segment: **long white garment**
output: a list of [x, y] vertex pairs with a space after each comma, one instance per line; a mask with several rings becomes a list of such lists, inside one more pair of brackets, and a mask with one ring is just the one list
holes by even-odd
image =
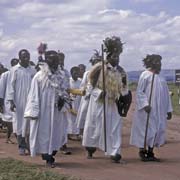
[[[76, 115], [75, 115], [70, 112], [68, 112], [68, 134], [79, 134], [79, 128], [77, 128], [76, 121]], [[74, 109], [77, 113], [78, 112], [79, 104], [80, 104], [81, 96], [78, 96], [72, 95], [72, 105], [73, 111]], [[70, 79], [70, 88], [73, 89], [79, 89], [81, 82], [80, 78], [79, 80], [78, 78], [75, 82], [71, 77]]]
[[0, 79], [0, 98], [4, 99], [4, 108], [2, 116], [2, 120], [8, 122], [12, 122], [13, 124], [13, 133], [16, 133], [17, 129], [16, 117], [14, 112], [10, 111], [10, 103], [11, 102], [7, 101], [6, 95], [7, 97], [7, 86], [10, 81], [10, 71], [6, 71], [8, 72], [3, 73]]
[[89, 71], [86, 71], [84, 74], [80, 87], [80, 89], [85, 90], [86, 92], [85, 96], [82, 96], [81, 99], [77, 115], [76, 120], [76, 124], [79, 129], [83, 129], [84, 127], [86, 117], [89, 103], [90, 95], [91, 90], [92, 88], [88, 81], [88, 77]]
[[[172, 112], [172, 106], [168, 88], [166, 81], [160, 75], [156, 74], [155, 75], [152, 94], [151, 106], [152, 108], [150, 114], [148, 130], [147, 137], [147, 146], [154, 147], [158, 147], [164, 144], [165, 140], [165, 133], [167, 122], [167, 112]], [[144, 148], [145, 127], [146, 127], [147, 115], [143, 108], [149, 104], [149, 98], [152, 81], [152, 79], [153, 73], [147, 70], [145, 70], [141, 75], [138, 84], [136, 95], [136, 110], [134, 118], [132, 123], [132, 127], [130, 140], [130, 144], [134, 145], [140, 148]]]
[[20, 64], [15, 65], [10, 71], [10, 83], [8, 83], [7, 90], [7, 95], [6, 97], [8, 101], [11, 100], [13, 100], [16, 106], [16, 111], [17, 129], [17, 135], [21, 135], [22, 134], [22, 130], [25, 124], [24, 116], [24, 112], [26, 104], [27, 98], [31, 83], [31, 81], [34, 75], [34, 71], [30, 66], [26, 68], [22, 67]]
[[[59, 73], [55, 74], [51, 74], [50, 71], [48, 73], [44, 73], [41, 69], [34, 77], [32, 81], [31, 88], [28, 97], [28, 99], [24, 116], [29, 119], [30, 123], [30, 139], [29, 137], [30, 144], [30, 148], [31, 156], [35, 156], [38, 153], [45, 153], [52, 154], [53, 150], [58, 150], [64, 143], [66, 138], [64, 131], [65, 126], [63, 118], [63, 113], [58, 110], [57, 106], [58, 96], [63, 94], [63, 90], [61, 91], [63, 80], [62, 76], [59, 75]], [[32, 117], [37, 117], [37, 120], [32, 120]]]
[[[122, 119], [119, 114], [118, 111], [117, 106], [115, 102], [115, 98], [119, 97], [119, 95], [122, 91], [122, 86], [121, 73], [115, 68], [111, 68], [113, 67], [109, 64], [108, 63], [105, 67], [106, 81], [106, 134], [107, 150], [106, 155], [111, 155], [113, 156], [121, 153], [121, 147]], [[96, 87], [92, 90], [89, 103], [88, 110], [85, 123], [83, 137], [82, 145], [88, 147], [97, 147], [104, 151], [105, 150], [104, 139], [104, 129], [103, 108], [103, 104], [101, 99], [100, 101], [100, 96], [102, 92], [101, 88], [98, 88]], [[101, 87], [102, 83], [102, 74], [100, 74], [98, 82], [98, 84], [101, 84], [100, 87]], [[117, 91], [117, 94], [113, 93]]]

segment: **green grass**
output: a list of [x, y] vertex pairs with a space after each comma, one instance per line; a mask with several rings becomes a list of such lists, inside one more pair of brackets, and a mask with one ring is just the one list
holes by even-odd
[[75, 178], [57, 174], [57, 173], [52, 172], [43, 170], [39, 168], [34, 165], [30, 165], [26, 163], [9, 158], [3, 158], [5, 159], [0, 159], [0, 180], [75, 180]]
[[[173, 114], [180, 115], [180, 105], [178, 104], [179, 102], [178, 94], [177, 92], [178, 88], [179, 87], [174, 84], [174, 83], [170, 83], [168, 84], [169, 90], [173, 92], [172, 100], [173, 110]], [[137, 83], [130, 83], [129, 85], [129, 89], [132, 91], [136, 91], [137, 85]]]

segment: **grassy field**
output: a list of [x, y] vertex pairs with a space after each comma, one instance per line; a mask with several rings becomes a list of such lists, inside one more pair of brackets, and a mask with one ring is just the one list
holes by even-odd
[[[173, 83], [169, 83], [168, 85], [170, 92], [171, 90], [173, 94], [172, 99], [173, 111], [174, 109], [173, 113], [177, 115], [180, 115], [180, 110], [179, 99], [177, 89], [178, 91], [178, 86], [177, 86]], [[133, 91], [136, 91], [137, 83], [130, 83], [129, 85], [129, 89]]]
[[48, 171], [43, 170], [33, 165], [30, 165], [26, 163], [9, 158], [3, 158], [5, 159], [0, 159], [0, 180], [77, 180], [76, 178], [72, 177], [61, 176], [61, 175]]

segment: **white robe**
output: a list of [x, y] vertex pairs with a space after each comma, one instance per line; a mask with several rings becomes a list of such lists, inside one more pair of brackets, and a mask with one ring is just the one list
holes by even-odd
[[[104, 129], [103, 108], [103, 104], [101, 100], [99, 99], [102, 92], [102, 90], [96, 87], [92, 89], [88, 108], [85, 124], [84, 128], [82, 145], [86, 147], [97, 147], [104, 151], [105, 150], [104, 139]], [[121, 147], [122, 119], [120, 116], [118, 112], [117, 106], [114, 100], [108, 98], [110, 94], [109, 95], [108, 89], [110, 89], [108, 84], [106, 82], [106, 142], [107, 144], [106, 155], [111, 155], [113, 156], [117, 154], [121, 154]], [[111, 70], [108, 70], [108, 68], [113, 69], [113, 74], [115, 78], [116, 75], [116, 79], [114, 79], [115, 83], [117, 83], [119, 87], [122, 87], [121, 75], [116, 68], [111, 68], [113, 67], [108, 64], [107, 63], [106, 68], [107, 68], [105, 72], [106, 77], [110, 77], [112, 74], [111, 75]], [[101, 81], [101, 76], [100, 74], [98, 82]], [[121, 93], [120, 91], [117, 92]], [[108, 80], [108, 78], [105, 79]]]
[[[147, 146], [154, 147], [158, 147], [164, 144], [165, 142], [165, 132], [167, 124], [167, 112], [172, 112], [172, 106], [168, 88], [166, 81], [160, 75], [156, 74], [154, 80], [152, 95], [151, 104], [151, 109], [148, 128], [147, 138], [146, 143], [147, 141]], [[143, 148], [144, 146], [145, 129], [147, 120], [147, 114], [144, 110], [143, 108], [148, 105], [149, 105], [149, 98], [153, 73], [147, 70], [141, 74], [138, 84], [136, 95], [136, 110], [134, 118], [132, 123], [132, 127], [130, 140], [130, 144], [134, 145], [140, 148]]]
[[82, 96], [81, 99], [77, 115], [76, 122], [78, 128], [80, 129], [84, 129], [84, 126], [87, 113], [89, 102], [91, 89], [92, 89], [91, 85], [88, 82], [88, 77], [89, 71], [86, 71], [84, 74], [80, 87], [80, 89], [85, 90], [86, 92], [85, 96]]
[[[69, 112], [68, 113], [68, 134], [79, 134], [79, 129], [76, 124], [76, 118], [77, 116]], [[80, 104], [81, 96], [78, 96], [72, 95], [72, 105], [73, 111], [74, 109], [77, 113], [78, 112], [79, 104]], [[73, 89], [79, 89], [81, 82], [80, 78], [79, 80], [78, 78], [75, 82], [71, 77], [70, 79], [70, 88]]]
[[14, 112], [10, 111], [10, 103], [11, 102], [7, 101], [6, 95], [7, 97], [7, 86], [10, 81], [10, 71], [8, 71], [6, 72], [1, 75], [0, 82], [0, 98], [4, 99], [4, 108], [2, 116], [2, 120], [6, 122], [12, 122], [13, 124], [13, 133], [16, 133], [17, 131], [17, 127], [15, 126], [17, 126], [15, 114]]
[[[62, 88], [63, 78], [58, 75], [53, 75], [57, 80], [57, 86], [50, 82], [48, 79], [52, 75], [51, 73], [43, 75], [42, 69], [34, 77], [32, 81], [31, 88], [28, 97], [28, 99], [24, 116], [29, 119], [30, 123], [30, 139], [29, 137], [30, 144], [30, 148], [31, 156], [35, 156], [38, 153], [47, 153], [51, 155], [54, 150], [58, 151], [60, 147], [64, 144], [66, 137], [64, 131], [65, 126], [63, 118], [63, 112], [59, 111], [56, 105], [58, 95], [63, 94], [60, 88]], [[36, 117], [38, 120], [32, 120], [32, 117]]]
[[32, 79], [34, 75], [34, 71], [30, 66], [26, 68], [23, 67], [19, 64], [17, 64], [17, 65], [10, 69], [10, 83], [8, 83], [7, 90], [7, 97], [6, 97], [8, 101], [11, 100], [13, 100], [16, 106], [16, 111], [17, 129], [17, 135], [22, 135], [22, 131], [24, 126], [25, 126], [24, 113], [25, 108], [28, 94], [30, 88], [31, 82]]

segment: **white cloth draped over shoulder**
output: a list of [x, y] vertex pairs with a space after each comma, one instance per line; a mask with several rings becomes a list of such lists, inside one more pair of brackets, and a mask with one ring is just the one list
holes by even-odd
[[46, 66], [40, 70], [34, 77], [32, 81], [31, 88], [28, 97], [28, 99], [24, 116], [29, 119], [30, 123], [30, 148], [31, 156], [35, 156], [38, 153], [47, 153], [51, 155], [54, 150], [58, 150], [64, 143], [66, 139], [66, 135], [64, 131], [65, 125], [63, 118], [62, 110], [59, 111], [57, 106], [58, 96], [67, 96], [66, 90], [64, 88], [63, 82], [64, 76], [58, 71], [54, 74], [51, 73], [47, 65], [43, 65]]
[[[164, 144], [165, 142], [165, 132], [167, 124], [167, 112], [172, 112], [172, 106], [168, 88], [167, 84], [164, 78], [157, 74], [155, 74], [153, 88], [152, 92], [151, 107], [147, 137], [147, 146], [154, 147], [158, 147]], [[149, 99], [153, 73], [149, 70], [145, 70], [141, 75], [138, 84], [136, 95], [136, 109], [134, 118], [132, 123], [132, 127], [130, 140], [130, 144], [134, 145], [140, 148], [143, 148], [144, 146], [145, 129], [147, 120], [147, 114], [144, 110], [143, 108], [148, 105], [149, 105]]]
[[[122, 119], [119, 114], [115, 100], [119, 97], [121, 93], [125, 94], [124, 90], [125, 92], [129, 91], [125, 88], [123, 88], [122, 82], [122, 78], [121, 74], [116, 67], [114, 69], [110, 64], [106, 64], [105, 66], [106, 90], [106, 134], [107, 150], [106, 155], [111, 155], [113, 156], [121, 153], [121, 147]], [[82, 145], [88, 147], [95, 147], [99, 148], [104, 151], [105, 150], [104, 141], [104, 132], [103, 109], [103, 103], [101, 98], [102, 88], [102, 72], [101, 70], [96, 86], [92, 89], [86, 118], [84, 129]], [[99, 68], [97, 67], [102, 65], [98, 64], [93, 67], [91, 72], [90, 73], [92, 72], [94, 68]]]
[[25, 125], [24, 114], [27, 98], [31, 83], [31, 81], [33, 77], [35, 72], [34, 71], [30, 66], [26, 68], [23, 67], [19, 64], [18, 64], [10, 69], [10, 83], [8, 83], [7, 88], [7, 94], [6, 98], [9, 102], [9, 100], [13, 100], [16, 106], [16, 110], [15, 115], [16, 113], [17, 129], [17, 135], [22, 135], [22, 131]]

